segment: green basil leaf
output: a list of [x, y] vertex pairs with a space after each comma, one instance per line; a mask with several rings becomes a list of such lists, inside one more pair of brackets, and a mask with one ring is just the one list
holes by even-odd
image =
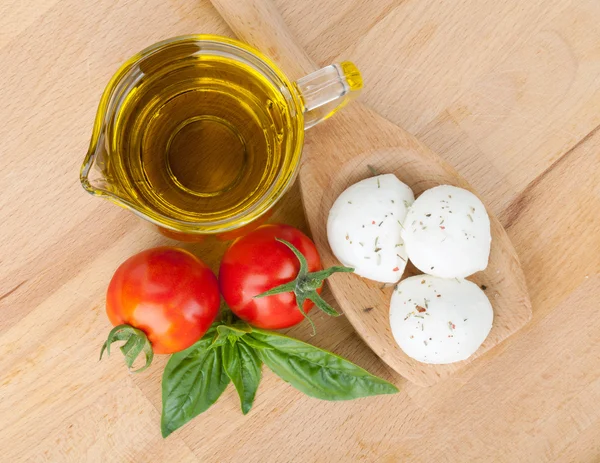
[[272, 346], [261, 341], [250, 336], [246, 336], [240, 339], [242, 340], [242, 341], [251, 347], [255, 348], [256, 349], [273, 349], [273, 347]]
[[210, 345], [207, 347], [210, 349], [214, 349], [220, 347], [221, 347], [227, 343], [227, 337], [222, 337], [218, 334], [215, 334]]
[[300, 391], [312, 397], [324, 400], [347, 400], [374, 395], [395, 393], [399, 390], [390, 383], [369, 373], [365, 370], [341, 357], [300, 341], [283, 335], [262, 330], [256, 329], [247, 336], [264, 344], [270, 345], [272, 349], [260, 349], [256, 351], [260, 358], [274, 373]]
[[216, 331], [212, 327], [202, 339], [186, 350], [173, 354], [165, 368], [162, 380], [162, 403], [161, 430], [164, 438], [193, 418], [207, 410], [219, 397], [230, 381], [223, 367], [221, 348], [212, 349], [208, 348]]
[[220, 325], [216, 327], [217, 332], [212, 341], [210, 347], [213, 348], [221, 346], [225, 344], [228, 339], [233, 343], [238, 339], [251, 332], [252, 328], [244, 322], [240, 321], [232, 325]]
[[239, 395], [243, 414], [247, 414], [251, 409], [261, 378], [261, 372], [262, 362], [252, 347], [240, 342], [234, 343], [227, 343], [222, 347], [223, 361], [223, 365], [226, 372], [233, 383]]
[[220, 325], [216, 328], [219, 335], [224, 336], [233, 335], [237, 337], [241, 337], [248, 333], [252, 332], [252, 328], [244, 322], [239, 321], [234, 324], [230, 325]]

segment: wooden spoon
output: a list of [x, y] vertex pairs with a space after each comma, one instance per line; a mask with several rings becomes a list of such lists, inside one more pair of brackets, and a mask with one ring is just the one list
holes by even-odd
[[[406, 131], [358, 103], [354, 102], [336, 114], [329, 120], [307, 131], [299, 179], [305, 212], [312, 234], [325, 266], [337, 264], [328, 244], [326, 226], [328, 213], [337, 196], [350, 185], [370, 175], [367, 165], [374, 166], [380, 173], [393, 173], [412, 188], [416, 195], [439, 184], [449, 184], [472, 190], [453, 168]], [[397, 345], [392, 336], [389, 324], [389, 303], [393, 289], [351, 274], [336, 274], [329, 279], [329, 285], [342, 310], [359, 334], [375, 353], [397, 372], [412, 382], [422, 385], [431, 385], [453, 373], [511, 335], [530, 320], [532, 313], [523, 272], [513, 246], [499, 221], [490, 214], [492, 238], [491, 253], [488, 268], [469, 279], [485, 287], [494, 310], [493, 327], [487, 339], [475, 354], [466, 361], [448, 365], [431, 365], [418, 362], [408, 357]], [[296, 43], [276, 9], [269, 0], [212, 0], [213, 4], [240, 39], [252, 45], [272, 58], [291, 79], [296, 79], [316, 70], [317, 66]]]

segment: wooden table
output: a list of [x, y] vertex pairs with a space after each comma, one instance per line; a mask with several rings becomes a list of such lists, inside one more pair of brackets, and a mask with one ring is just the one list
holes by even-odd
[[[98, 363], [98, 351], [110, 327], [104, 312], [104, 291], [115, 267], [130, 254], [166, 241], [122, 209], [84, 194], [77, 176], [88, 143], [97, 102], [109, 77], [126, 58], [149, 44], [174, 35], [203, 32], [230, 35], [230, 31], [206, 0], [38, 0], [31, 2], [4, 0], [0, 6], [0, 372], [0, 460], [8, 462], [51, 461], [145, 462], [312, 461], [534, 462], [555, 461], [592, 462], [600, 459], [600, 157], [600, 3], [596, 0], [471, 0], [451, 1], [348, 0], [276, 1], [287, 22], [311, 56], [324, 65], [339, 59], [352, 59], [362, 69], [366, 84], [361, 101], [416, 135], [462, 172], [505, 225], [520, 255], [529, 284], [534, 311], [531, 324], [454, 377], [426, 390], [410, 384], [390, 372], [360, 340], [346, 320], [316, 316], [319, 334], [313, 339], [305, 323], [290, 333], [341, 354], [400, 385], [399, 395], [332, 404], [304, 397], [266, 370], [253, 411], [244, 418], [231, 385], [215, 406], [164, 441], [159, 435], [160, 377], [166, 358], [158, 358], [149, 373], [129, 375], [117, 355]], [[296, 188], [288, 194], [275, 219], [306, 228]], [[223, 249], [187, 245], [215, 267]]]

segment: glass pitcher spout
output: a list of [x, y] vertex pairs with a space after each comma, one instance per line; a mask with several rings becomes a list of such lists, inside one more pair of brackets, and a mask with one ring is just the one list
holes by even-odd
[[119, 188], [119, 184], [112, 178], [111, 171], [111, 165], [114, 161], [114, 157], [110, 157], [107, 143], [107, 139], [102, 118], [103, 113], [99, 112], [89, 148], [80, 171], [80, 181], [84, 189], [89, 193], [95, 196], [103, 197], [118, 205], [136, 212], [136, 206], [131, 200], [127, 194]]
[[80, 172], [80, 180], [84, 189], [91, 194], [101, 196], [105, 193], [109, 193], [111, 185], [106, 175], [107, 171], [105, 165], [108, 160], [106, 151], [103, 147], [105, 136], [103, 132], [93, 136], [89, 149]]
[[135, 207], [130, 201], [114, 180], [110, 172], [116, 158], [115, 152], [111, 155], [107, 134], [107, 127], [110, 123], [111, 113], [115, 112], [120, 94], [124, 94], [123, 83], [125, 77], [131, 70], [141, 54], [139, 53], [124, 63], [108, 83], [99, 103], [95, 118], [89, 147], [80, 170], [80, 181], [84, 189], [92, 195], [106, 198], [119, 205], [135, 211]]

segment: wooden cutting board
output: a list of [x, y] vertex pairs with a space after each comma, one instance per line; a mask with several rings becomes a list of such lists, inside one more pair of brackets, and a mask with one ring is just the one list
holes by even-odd
[[[330, 119], [307, 132], [300, 174], [300, 184], [305, 213], [324, 265], [328, 266], [338, 264], [329, 247], [326, 227], [328, 213], [338, 195], [350, 185], [372, 175], [367, 166], [371, 166], [381, 173], [392, 173], [412, 188], [416, 196], [429, 188], [442, 184], [450, 184], [471, 190], [467, 182], [443, 160], [402, 128], [391, 123], [359, 103], [347, 105]], [[389, 303], [393, 289], [355, 275], [343, 274], [334, 275], [328, 281], [336, 300], [358, 333], [377, 355], [404, 377], [419, 385], [430, 385], [446, 377], [472, 361], [521, 328], [531, 317], [531, 307], [523, 273], [513, 245], [498, 220], [491, 213], [492, 247], [488, 268], [469, 278], [486, 289], [494, 310], [494, 323], [489, 336], [475, 354], [465, 361], [447, 365], [424, 364], [409, 358], [398, 346], [393, 338], [389, 324]], [[318, 68], [297, 45], [271, 0], [211, 0], [217, 9], [240, 39], [267, 53], [294, 79]]]
[[[106, 287], [117, 265], [137, 251], [168, 242], [125, 211], [85, 194], [77, 178], [102, 90], [121, 63], [146, 46], [173, 36], [193, 33], [234, 34], [208, 0], [94, 0], [41, 0], [34, 2], [3, 0], [0, 17], [0, 268], [0, 460], [10, 462], [172, 462], [185, 463], [374, 462], [596, 462], [600, 460], [600, 318], [597, 311], [600, 298], [600, 65], [600, 3], [596, 0], [462, 0], [450, 2], [380, 0], [275, 0], [296, 38], [321, 67], [344, 58], [357, 63], [367, 84], [359, 100], [415, 135], [462, 173], [505, 227], [521, 259], [533, 306], [533, 318], [526, 326], [466, 368], [426, 389], [398, 377], [367, 347], [345, 317], [313, 316], [319, 333], [313, 337], [307, 323], [294, 327], [289, 334], [344, 356], [372, 372], [399, 383], [399, 394], [337, 403], [320, 402], [302, 395], [265, 369], [253, 411], [241, 415], [237, 394], [231, 386], [211, 409], [165, 440], [160, 437], [160, 379], [166, 358], [157, 355], [152, 371], [130, 376], [117, 356], [98, 363], [98, 350], [110, 326], [103, 309]], [[273, 218], [307, 230], [297, 186], [282, 201]], [[189, 245], [195, 253], [217, 270], [225, 245]], [[335, 304], [327, 287], [324, 296]]]

